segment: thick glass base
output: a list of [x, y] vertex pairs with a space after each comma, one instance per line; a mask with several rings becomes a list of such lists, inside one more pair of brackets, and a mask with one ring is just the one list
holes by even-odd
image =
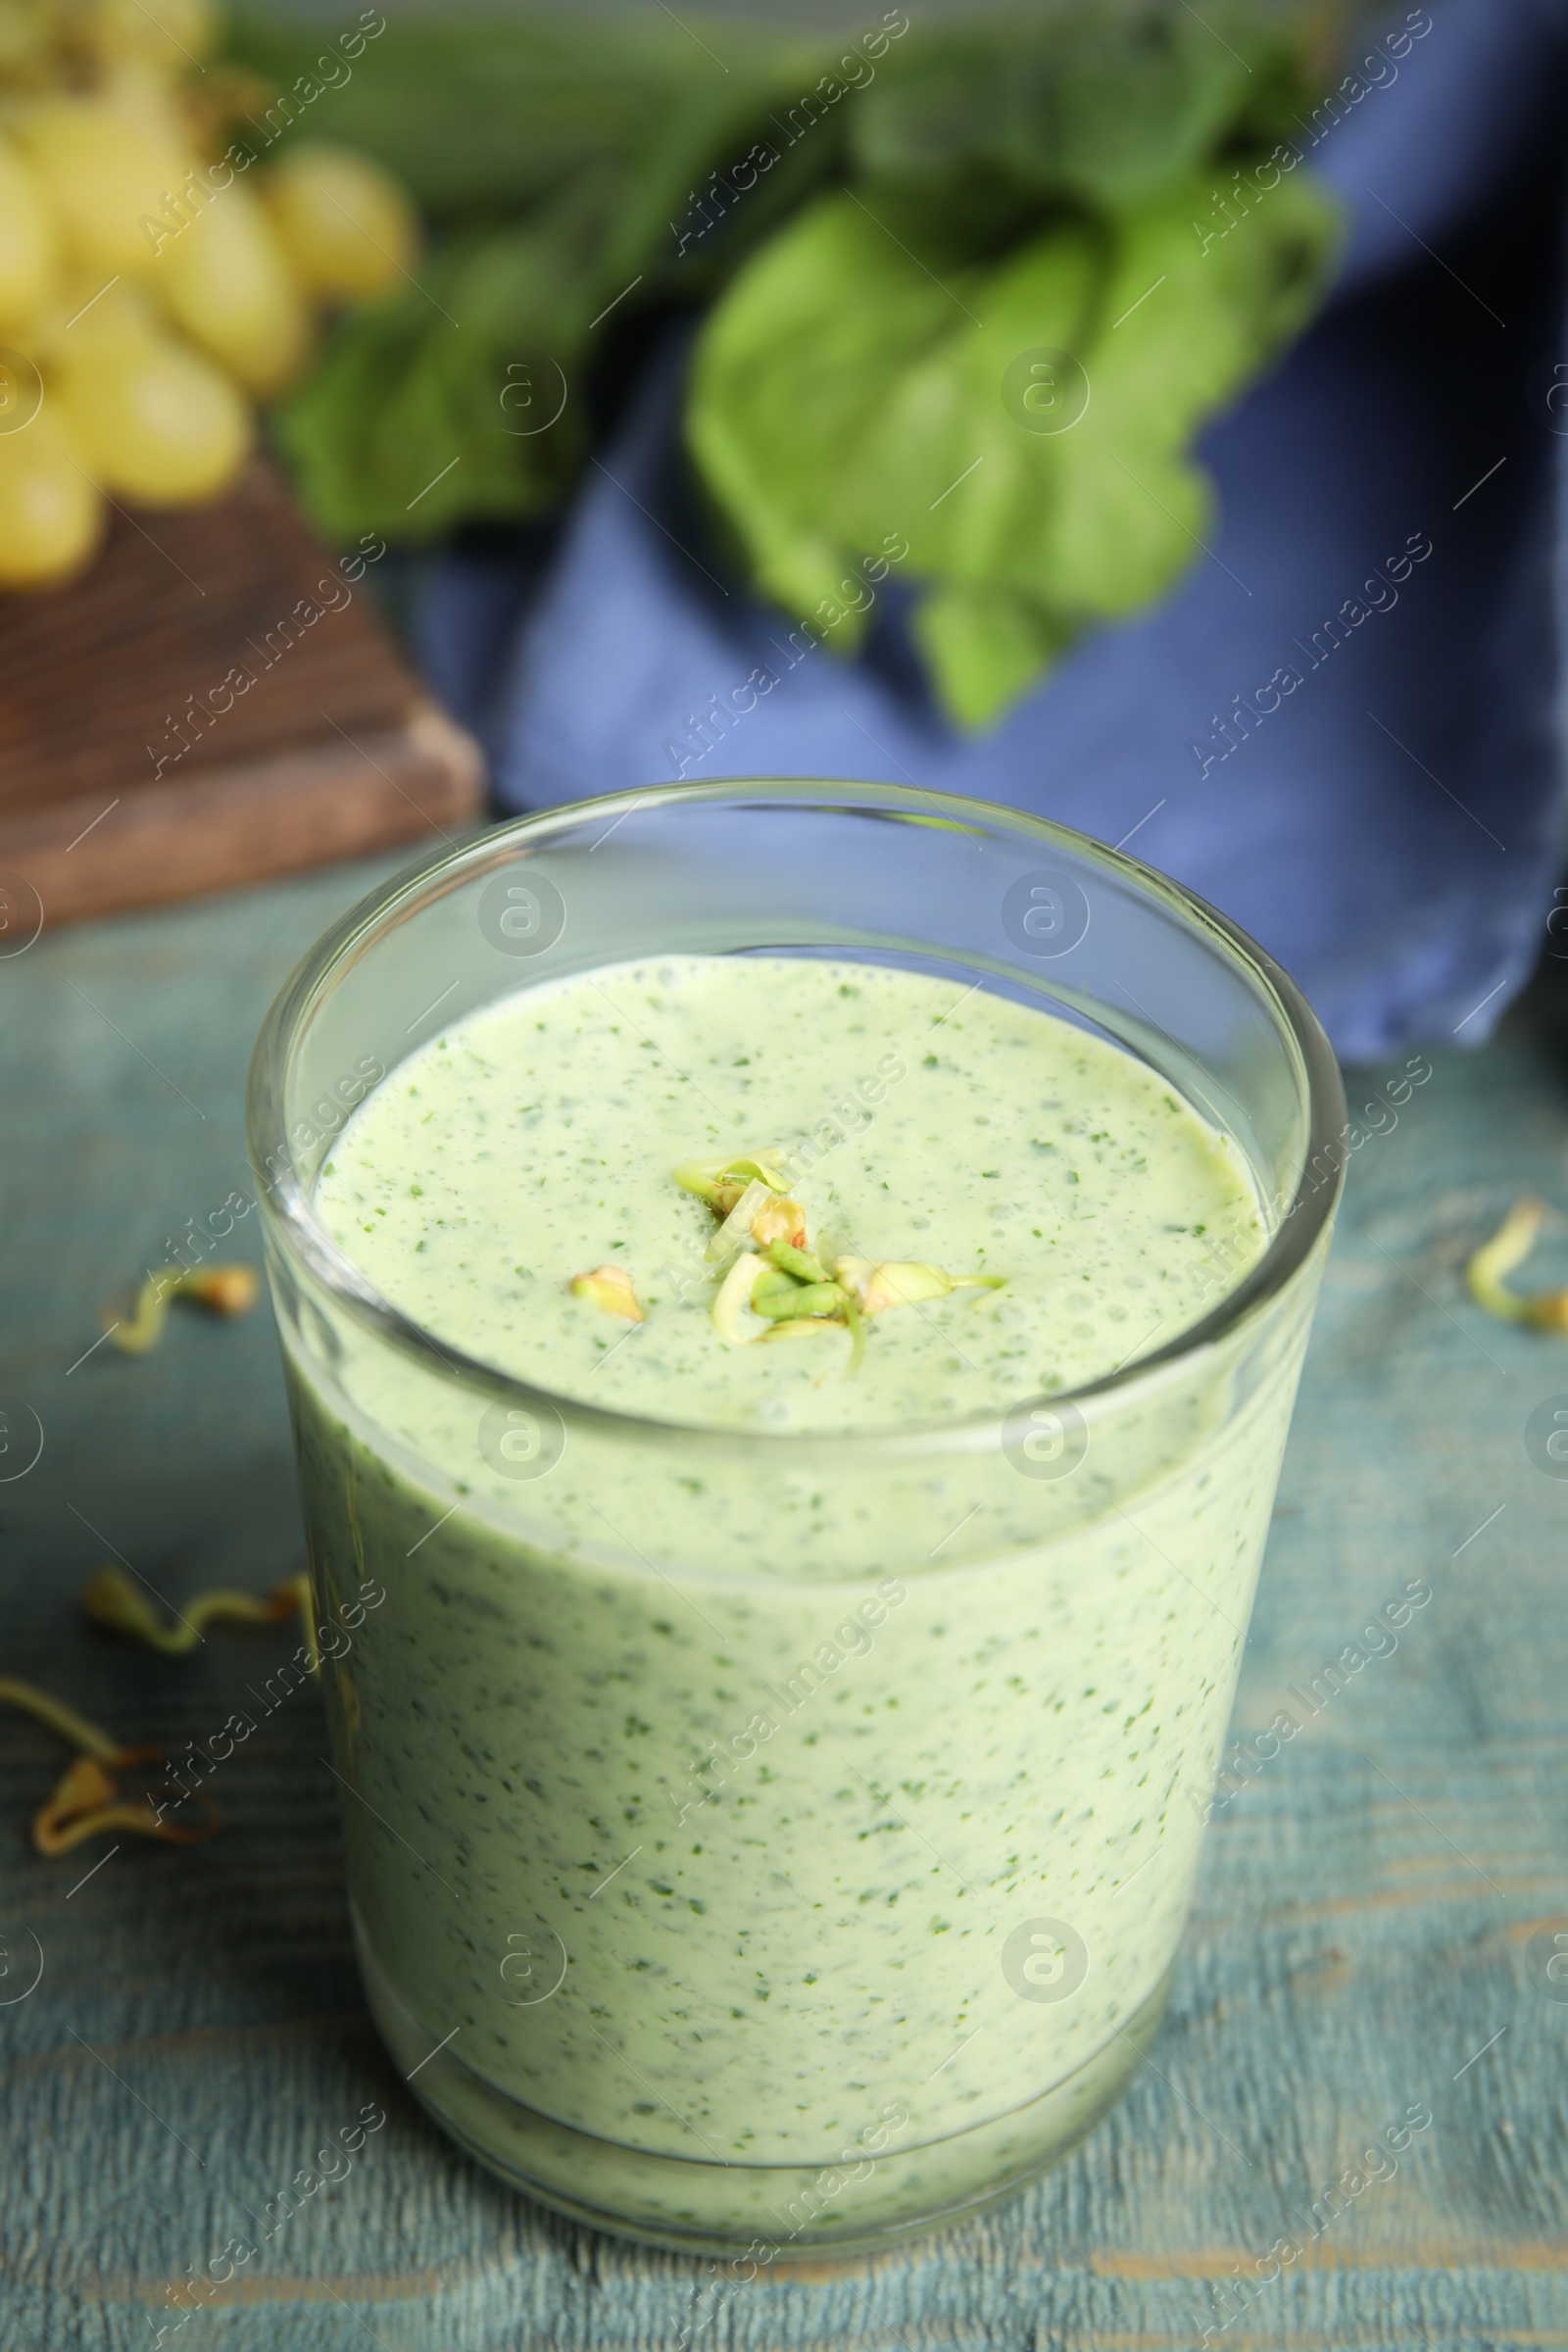
[[737, 2277], [776, 2262], [875, 2251], [991, 2206], [1060, 2160], [1108, 2111], [1136, 2073], [1167, 2001], [1172, 1971], [1095, 2057], [1062, 2081], [1008, 2114], [934, 2142], [858, 2160], [788, 2167], [730, 2164], [652, 2153], [596, 2137], [549, 2119], [488, 2083], [403, 2002], [379, 1965], [356, 1920], [360, 1964], [371, 2012], [395, 2063], [429, 2113], [460, 2145], [514, 2186], [575, 2221], [667, 2250], [748, 2258]]

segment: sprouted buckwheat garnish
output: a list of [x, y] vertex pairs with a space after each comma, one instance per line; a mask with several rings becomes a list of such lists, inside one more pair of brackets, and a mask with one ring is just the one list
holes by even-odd
[[880, 1264], [849, 1253], [835, 1257], [830, 1271], [809, 1245], [805, 1208], [785, 1193], [781, 1151], [769, 1150], [723, 1159], [686, 1163], [672, 1172], [674, 1181], [704, 1200], [721, 1221], [705, 1253], [710, 1261], [730, 1261], [710, 1309], [713, 1326], [728, 1346], [740, 1346], [804, 1337], [817, 1330], [843, 1329], [851, 1336], [850, 1372], [864, 1359], [863, 1319], [897, 1306], [941, 1298], [961, 1288], [1001, 1289], [1005, 1276], [955, 1276], [924, 1262], [888, 1261]]
[[309, 1577], [303, 1572], [277, 1586], [266, 1597], [220, 1589], [193, 1596], [173, 1624], [166, 1624], [128, 1578], [117, 1568], [107, 1565], [95, 1574], [81, 1593], [81, 1607], [92, 1621], [169, 1655], [186, 1654], [200, 1643], [203, 1627], [214, 1622], [275, 1627], [298, 1613], [304, 1626], [315, 1671], [319, 1659], [313, 1626]]
[[137, 1290], [129, 1313], [122, 1312], [123, 1298], [111, 1298], [100, 1308], [100, 1321], [116, 1348], [129, 1354], [144, 1354], [157, 1346], [163, 1335], [171, 1300], [178, 1298], [187, 1300], [223, 1319], [232, 1320], [250, 1311], [259, 1294], [259, 1278], [254, 1268], [240, 1262], [191, 1270], [168, 1267], [146, 1277]]
[[1497, 1318], [1568, 1335], [1568, 1289], [1554, 1289], [1525, 1297], [1508, 1289], [1503, 1278], [1527, 1259], [1549, 1213], [1545, 1202], [1528, 1197], [1515, 1203], [1494, 1236], [1472, 1254], [1466, 1266], [1466, 1280], [1472, 1296], [1484, 1309]]
[[624, 1269], [614, 1264], [603, 1264], [591, 1273], [575, 1276], [568, 1285], [572, 1294], [589, 1301], [604, 1311], [636, 1323], [644, 1321], [643, 1311], [637, 1299], [631, 1279]]
[[785, 1156], [782, 1151], [773, 1149], [756, 1153], [684, 1163], [671, 1172], [676, 1183], [705, 1200], [721, 1219], [728, 1217], [751, 1183], [758, 1183], [773, 1194], [783, 1195], [787, 1188], [781, 1169]]
[[207, 1820], [190, 1828], [164, 1820], [164, 1807], [122, 1798], [114, 1775], [141, 1763], [163, 1760], [164, 1750], [153, 1744], [123, 1746], [61, 1699], [20, 1679], [0, 1677], [0, 1703], [13, 1705], [47, 1727], [78, 1751], [33, 1819], [30, 1832], [35, 1849], [46, 1857], [62, 1854], [92, 1837], [117, 1830], [183, 1845], [210, 1837], [220, 1825], [217, 1810], [207, 1803]]

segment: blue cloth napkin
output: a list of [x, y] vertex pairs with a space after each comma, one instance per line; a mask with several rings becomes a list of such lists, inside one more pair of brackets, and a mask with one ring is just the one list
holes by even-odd
[[678, 441], [685, 337], [658, 356], [550, 554], [451, 554], [438, 567], [416, 615], [417, 648], [437, 687], [486, 743], [498, 801], [516, 810], [657, 781], [793, 774], [902, 780], [1028, 809], [1120, 844], [1209, 899], [1260, 940], [1305, 987], [1343, 1057], [1359, 1062], [1426, 1042], [1480, 1043], [1533, 964], [1563, 863], [1564, 439], [1568, 423], [1561, 150], [1568, 112], [1568, 0], [1431, 0], [1369, 32], [1334, 101], [1300, 128], [1302, 158], [1348, 199], [1353, 232], [1332, 306], [1283, 368], [1207, 435], [1201, 453], [1221, 494], [1219, 535], [1160, 607], [1087, 639], [1035, 694], [983, 737], [956, 735], [934, 710], [906, 637], [907, 592], [885, 583], [866, 649], [852, 663], [791, 632], [791, 617], [751, 601], [710, 541]]

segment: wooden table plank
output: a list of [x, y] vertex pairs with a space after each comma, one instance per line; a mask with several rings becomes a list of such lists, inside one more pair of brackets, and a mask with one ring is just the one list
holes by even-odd
[[[1237, 1711], [1244, 1740], [1293, 1704], [1303, 1722], [1278, 1755], [1242, 1770], [1211, 1823], [1196, 1919], [1154, 2062], [1111, 2120], [1054, 2175], [985, 2220], [897, 2255], [705, 2294], [701, 2268], [554, 2223], [450, 2149], [395, 2081], [367, 2023], [349, 1952], [332, 1785], [314, 1691], [281, 1704], [214, 1784], [226, 1827], [204, 1848], [132, 1850], [39, 1861], [23, 1826], [59, 1766], [55, 1743], [16, 1715], [0, 1714], [0, 1930], [17, 1985], [39, 1938], [43, 1982], [1, 2009], [0, 2338], [61, 2352], [149, 2347], [169, 2283], [220, 2249], [367, 2101], [386, 2111], [347, 2179], [299, 2212], [213, 2306], [165, 2342], [288, 2352], [485, 2352], [710, 2346], [1185, 2352], [1198, 2344], [1406, 2352], [1568, 2344], [1568, 2005], [1545, 1998], [1533, 1930], [1568, 1909], [1568, 1628], [1561, 1599], [1568, 1485], [1539, 1473], [1523, 1444], [1529, 1411], [1568, 1388], [1568, 1347], [1486, 1322], [1462, 1295], [1462, 1254], [1520, 1190], [1568, 1200], [1564, 1062], [1547, 1027], [1522, 1021], [1480, 1056], [1442, 1055], [1395, 1129], [1358, 1152], [1293, 1437]], [[0, 1391], [27, 1398], [46, 1433], [37, 1468], [0, 1491], [2, 1667], [58, 1686], [127, 1738], [205, 1739], [291, 1642], [217, 1636], [190, 1661], [135, 1655], [83, 1626], [74, 1599], [89, 1572], [117, 1551], [173, 1599], [214, 1581], [264, 1587], [299, 1564], [300, 1541], [273, 1336], [265, 1313], [229, 1330], [181, 1317], [158, 1353], [135, 1364], [93, 1346], [97, 1300], [245, 1180], [239, 1099], [253, 1031], [291, 960], [368, 878], [366, 868], [53, 937], [0, 966], [0, 1090], [8, 1140]], [[1412, 2100], [1433, 2124], [1222, 2330], [1214, 2290], [1267, 2250]], [[1298, 1696], [1412, 1578], [1432, 1597], [1314, 1713]]]

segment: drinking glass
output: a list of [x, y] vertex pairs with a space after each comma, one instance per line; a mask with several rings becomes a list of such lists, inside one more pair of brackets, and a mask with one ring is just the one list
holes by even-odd
[[[318, 1617], [339, 1631], [323, 1672], [360, 1964], [374, 2019], [414, 2092], [457, 2140], [517, 2186], [566, 2214], [651, 2242], [730, 2255], [737, 2277], [797, 2255], [875, 2247], [991, 2201], [1062, 2156], [1119, 2096], [1158, 2023], [1178, 1950], [1339, 1184], [1344, 1102], [1333, 1054], [1290, 979], [1225, 918], [1136, 859], [1021, 813], [884, 784], [766, 781], [651, 789], [528, 815], [404, 873], [342, 918], [295, 971], [267, 1019], [254, 1060], [247, 1117], [298, 1449]], [[1087, 1388], [931, 1425], [791, 1435], [692, 1426], [662, 1392], [633, 1415], [513, 1378], [401, 1314], [326, 1232], [313, 1202], [318, 1176], [353, 1108], [426, 1038], [514, 992], [636, 958], [761, 954], [890, 962], [1049, 1011], [1138, 1057], [1232, 1140], [1253, 1173], [1269, 1238], [1256, 1262], [1226, 1263]], [[863, 1040], [824, 1038], [824, 1118], [847, 1133], [879, 1115]]]

